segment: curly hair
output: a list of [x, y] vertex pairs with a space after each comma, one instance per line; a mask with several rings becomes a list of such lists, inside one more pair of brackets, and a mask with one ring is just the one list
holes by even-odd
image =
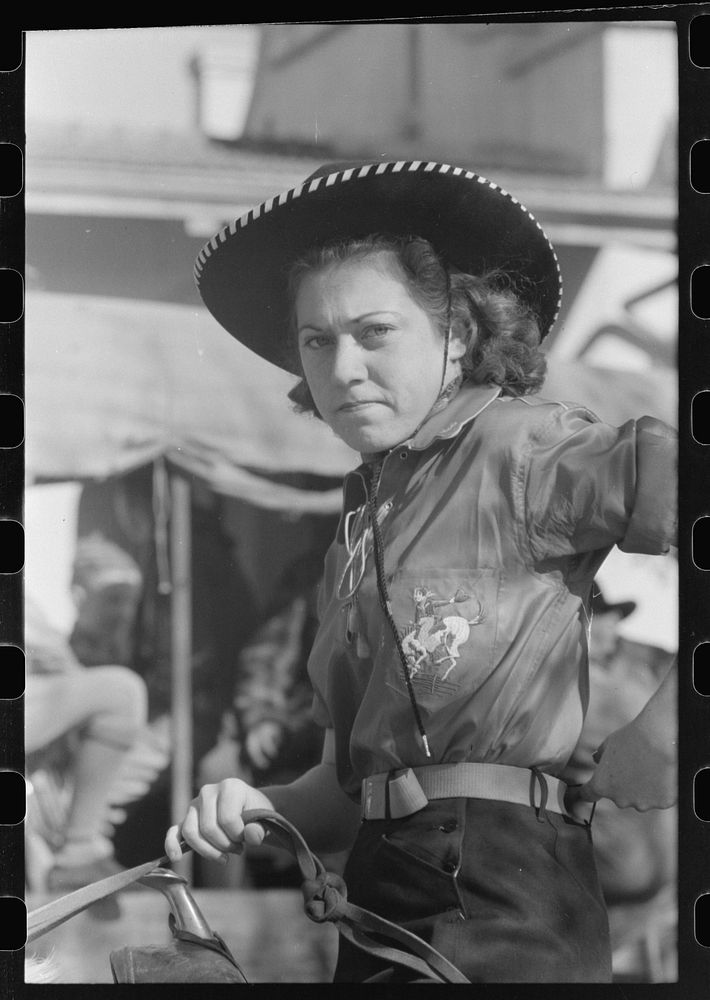
[[[464, 377], [475, 384], [499, 384], [507, 395], [521, 396], [537, 391], [543, 383], [546, 371], [546, 358], [540, 347], [541, 336], [537, 317], [516, 293], [516, 277], [502, 270], [491, 270], [476, 276], [447, 268], [430, 243], [417, 236], [397, 238], [381, 235], [373, 235], [365, 238], [333, 242], [311, 249], [292, 265], [288, 279], [291, 325], [288, 347], [290, 358], [301, 369], [295, 333], [295, 299], [302, 280], [309, 273], [349, 261], [381, 258], [390, 271], [394, 265], [413, 299], [427, 314], [444, 337], [449, 329], [462, 337], [467, 347], [461, 362]], [[297, 410], [319, 415], [303, 375], [288, 395]]]

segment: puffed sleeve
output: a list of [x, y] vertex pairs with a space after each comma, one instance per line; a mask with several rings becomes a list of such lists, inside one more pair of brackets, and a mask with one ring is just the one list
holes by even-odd
[[653, 554], [664, 554], [675, 541], [677, 526], [677, 432], [663, 422], [648, 416], [613, 427], [601, 421], [586, 409], [560, 407], [529, 440], [523, 462], [524, 522], [527, 530], [529, 550], [535, 560], [587, 552], [617, 545], [622, 551]]

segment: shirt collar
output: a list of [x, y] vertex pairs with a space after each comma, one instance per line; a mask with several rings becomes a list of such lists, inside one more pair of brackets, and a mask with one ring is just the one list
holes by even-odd
[[[465, 426], [478, 416], [488, 405], [502, 394], [501, 386], [475, 384], [464, 381], [456, 394], [445, 407], [428, 417], [412, 437], [398, 444], [395, 448], [409, 448], [413, 450], [426, 450], [435, 440], [455, 438]], [[382, 460], [389, 453], [383, 452], [372, 454], [361, 454], [363, 464], [359, 468], [378, 460]]]
[[414, 450], [424, 450], [438, 439], [451, 439], [458, 436], [464, 426], [472, 421], [491, 403], [500, 396], [502, 390], [500, 386], [480, 385], [464, 382], [455, 396], [444, 409], [432, 415], [406, 444]]

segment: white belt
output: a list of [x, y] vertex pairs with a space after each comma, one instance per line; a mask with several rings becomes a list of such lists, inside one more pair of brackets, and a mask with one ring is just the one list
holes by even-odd
[[374, 774], [362, 781], [362, 819], [400, 818], [412, 814], [425, 806], [429, 800], [458, 797], [476, 798], [504, 801], [532, 807], [548, 809], [563, 815], [570, 815], [563, 801], [568, 786], [558, 779], [535, 770], [507, 765], [465, 762], [408, 768]]

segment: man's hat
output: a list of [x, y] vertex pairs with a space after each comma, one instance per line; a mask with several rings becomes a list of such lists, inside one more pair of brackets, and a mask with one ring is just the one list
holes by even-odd
[[138, 565], [129, 553], [100, 534], [93, 533], [87, 536], [80, 537], [77, 543], [73, 565], [72, 584], [88, 590], [96, 591], [115, 584], [129, 584], [137, 587], [142, 584], [142, 574]]
[[636, 609], [637, 605], [635, 601], [611, 602], [607, 601], [597, 583], [595, 581], [593, 589], [592, 604], [591, 606], [593, 614], [598, 615], [608, 613], [618, 613], [622, 619], [627, 617]]
[[309, 248], [339, 239], [362, 238], [373, 234], [422, 237], [430, 242], [447, 265], [472, 275], [499, 268], [510, 275], [519, 298], [534, 311], [544, 337], [558, 316], [561, 296], [561, 274], [553, 246], [536, 219], [517, 199], [494, 183], [464, 168], [433, 162], [327, 163], [299, 185], [259, 205], [220, 231], [202, 248], [195, 265], [195, 280], [206, 306], [222, 326], [250, 349], [280, 367], [294, 371], [286, 349], [288, 314], [287, 276], [291, 264]]

